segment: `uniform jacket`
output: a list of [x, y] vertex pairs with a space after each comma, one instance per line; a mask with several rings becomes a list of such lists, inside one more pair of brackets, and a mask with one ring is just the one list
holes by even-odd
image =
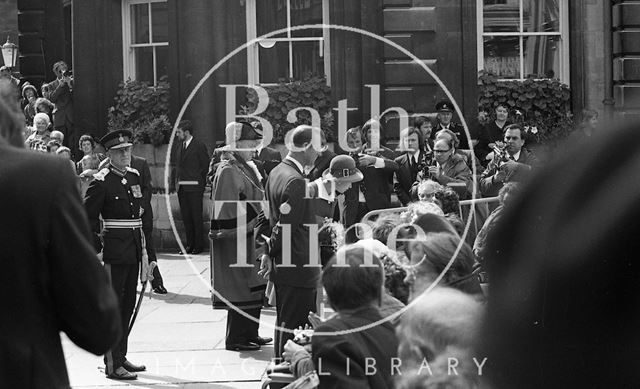
[[6, 297], [0, 307], [0, 386], [4, 388], [70, 388], [59, 333], [63, 330], [71, 340], [82, 348], [98, 355], [107, 351], [122, 336], [121, 322], [117, 300], [106, 275], [93, 250], [89, 226], [76, 185], [76, 178], [64, 159], [0, 144], [0, 241], [1, 253], [0, 292]]
[[59, 80], [55, 80], [48, 85], [51, 92], [48, 98], [51, 102], [55, 104], [55, 108], [53, 112], [53, 123], [54, 127], [65, 126], [69, 127], [73, 126], [74, 120], [72, 91], [66, 83]]
[[[365, 330], [348, 333], [344, 335], [334, 335], [324, 336], [316, 335], [312, 337], [312, 357], [320, 379], [320, 384], [317, 388], [352, 388], [357, 389], [374, 388], [378, 389], [393, 388], [393, 376], [391, 371], [392, 359], [397, 357], [398, 343], [393, 325], [388, 321]], [[337, 316], [319, 325], [315, 330], [319, 332], [333, 332], [347, 330], [368, 325], [383, 319], [377, 308], [371, 307], [363, 307], [349, 313], [340, 312]], [[375, 361], [376, 371], [371, 370], [367, 373], [367, 358], [371, 358]], [[347, 362], [350, 366], [347, 373]]]
[[[204, 192], [204, 189], [209, 162], [209, 158], [206, 145], [197, 139], [192, 138], [186, 150], [183, 149], [181, 141], [177, 146], [176, 159], [177, 163], [176, 172], [176, 189], [180, 191], [181, 187], [185, 191], [197, 191]], [[198, 183], [197, 185], [179, 185], [179, 181], [194, 181]]]
[[[495, 197], [504, 184], [493, 179], [493, 177], [498, 171], [500, 166], [499, 162], [494, 159], [488, 165], [482, 174], [480, 181], [480, 189], [483, 197]], [[538, 161], [534, 154], [526, 149], [522, 147], [518, 163], [522, 165], [518, 168], [516, 172], [510, 176], [507, 182], [521, 182], [529, 176], [531, 168], [538, 166]]]
[[[302, 267], [310, 263], [309, 242], [309, 230], [304, 224], [318, 224], [315, 217], [314, 202], [305, 198], [308, 192], [304, 175], [292, 161], [286, 159], [273, 169], [267, 180], [266, 195], [269, 205], [270, 225], [272, 229], [270, 240], [270, 255], [274, 260], [275, 268], [270, 277], [273, 282], [277, 284], [297, 287], [316, 288], [320, 275], [320, 267]], [[290, 242], [291, 249], [290, 253], [291, 263], [295, 267], [277, 267], [283, 262], [284, 246]], [[290, 225], [291, 236], [285, 236], [280, 225]], [[288, 209], [289, 213], [280, 213], [284, 209]]]
[[[133, 220], [141, 218], [143, 214], [143, 201], [142, 182], [138, 171], [129, 167], [123, 177], [112, 166], [101, 170], [94, 175], [94, 179], [89, 186], [84, 200], [90, 224], [94, 232], [94, 245], [97, 251], [103, 250], [103, 262], [110, 264], [134, 264], [141, 260], [141, 229], [117, 228], [105, 228], [100, 235], [99, 215], [105, 220], [110, 219], [116, 219]], [[101, 234], [103, 243], [99, 240]]]

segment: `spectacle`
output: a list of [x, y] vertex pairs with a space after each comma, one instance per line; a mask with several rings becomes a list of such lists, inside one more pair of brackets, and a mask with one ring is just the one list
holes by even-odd
[[521, 138], [517, 136], [505, 136], [504, 139], [507, 140], [518, 140]]
[[434, 149], [433, 152], [438, 153], [445, 153], [451, 150], [451, 149], [444, 150], [440, 150]]

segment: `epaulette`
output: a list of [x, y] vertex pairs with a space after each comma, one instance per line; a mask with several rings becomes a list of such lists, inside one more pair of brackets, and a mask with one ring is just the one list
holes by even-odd
[[100, 172], [95, 173], [93, 177], [97, 180], [100, 181], [104, 181], [106, 176], [110, 171], [110, 169], [106, 168], [104, 168], [99, 171]]
[[140, 176], [140, 174], [137, 169], [131, 167], [127, 167], [126, 170], [139, 176]]

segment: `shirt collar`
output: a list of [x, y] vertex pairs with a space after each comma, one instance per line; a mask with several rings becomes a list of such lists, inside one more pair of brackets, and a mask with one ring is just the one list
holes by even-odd
[[420, 154], [420, 150], [419, 150], [412, 154], [412, 155], [415, 159], [415, 161], [419, 161]]
[[305, 172], [303, 165], [298, 161], [289, 155], [288, 155], [284, 158], [293, 162], [298, 168], [302, 175], [303, 174], [304, 176]]
[[191, 136], [186, 140], [184, 141], [185, 147], [186, 148], [188, 147], [190, 143], [193, 139], [193, 136]]
[[521, 153], [521, 150], [516, 153], [512, 155], [513, 160], [518, 161], [520, 157]]

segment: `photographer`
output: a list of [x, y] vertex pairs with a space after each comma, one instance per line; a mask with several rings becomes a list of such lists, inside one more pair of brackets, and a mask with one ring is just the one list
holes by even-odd
[[524, 180], [529, 176], [530, 172], [538, 163], [538, 161], [534, 154], [523, 147], [525, 143], [522, 127], [518, 124], [513, 124], [505, 127], [504, 136], [504, 140], [505, 146], [503, 154], [496, 154], [481, 176], [480, 183], [480, 188], [483, 196], [488, 197], [497, 196], [499, 191], [506, 182], [520, 182]]
[[75, 159], [78, 154], [77, 149], [77, 138], [74, 131], [73, 106], [73, 85], [74, 81], [72, 72], [68, 68], [67, 64], [63, 61], [58, 61], [53, 66], [53, 71], [57, 79], [43, 87], [43, 91], [44, 97], [51, 101], [55, 106], [53, 113], [53, 121], [54, 129], [62, 132], [65, 136], [65, 140], [64, 145], [70, 148]]
[[356, 161], [356, 166], [362, 173], [364, 178], [360, 183], [355, 183], [345, 193], [345, 202], [342, 222], [347, 228], [360, 220], [364, 215], [372, 210], [391, 208], [391, 183], [394, 172], [398, 169], [397, 163], [393, 161], [393, 152], [382, 145], [380, 150], [371, 150], [371, 133], [372, 121], [365, 122], [364, 128], [356, 127], [347, 130], [346, 137], [348, 146], [354, 150], [348, 154]]

